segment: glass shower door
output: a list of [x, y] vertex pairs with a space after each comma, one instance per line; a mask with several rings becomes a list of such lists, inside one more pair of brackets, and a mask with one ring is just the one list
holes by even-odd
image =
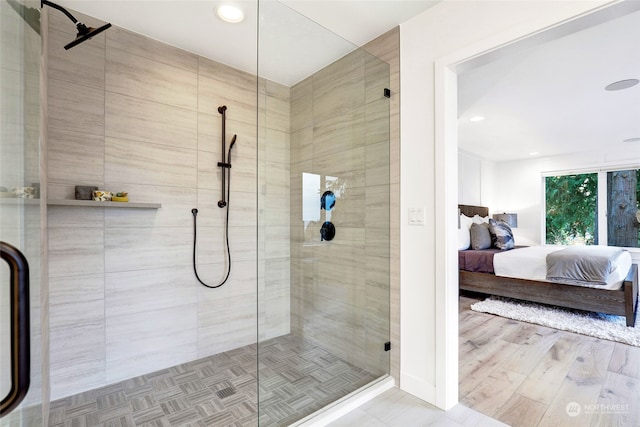
[[[258, 64], [258, 137], [258, 208], [258, 388], [260, 426], [282, 426], [293, 425], [389, 374], [390, 355], [386, 345], [389, 341], [390, 269], [390, 250], [389, 99], [384, 94], [389, 85], [389, 64], [348, 42], [278, 2], [260, 1]], [[299, 72], [286, 75], [277, 74], [274, 63]]]
[[9, 0], [0, 2], [0, 240], [2, 244], [2, 260], [0, 268], [0, 393], [2, 401], [0, 426], [42, 425], [40, 366], [40, 279], [40, 188], [39, 184], [40, 100], [40, 63], [41, 53], [39, 2]]

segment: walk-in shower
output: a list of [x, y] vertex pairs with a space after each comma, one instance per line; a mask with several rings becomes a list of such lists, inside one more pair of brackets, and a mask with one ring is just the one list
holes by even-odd
[[[16, 129], [21, 148], [2, 140], [0, 187], [41, 187], [41, 197], [65, 200], [59, 206], [22, 198], [0, 198], [2, 240], [16, 237], [30, 262], [33, 285], [46, 278], [41, 289], [32, 286], [32, 385], [23, 402], [1, 425], [37, 425], [43, 414], [51, 427], [70, 425], [293, 425], [389, 374], [390, 181], [389, 128], [389, 64], [343, 40], [279, 2], [266, 1], [246, 17], [258, 31], [256, 70], [241, 70], [114, 25], [71, 51], [62, 49], [73, 35], [67, 17], [55, 10], [43, 15], [45, 110], [42, 159], [46, 173], [40, 171], [38, 117], [30, 111], [38, 103], [28, 99], [5, 129]], [[16, 64], [35, 66], [21, 76], [13, 63], [0, 63], [3, 95], [32, 96], [39, 78], [39, 53], [17, 57]], [[129, 204], [95, 205], [74, 200], [74, 185], [88, 185], [129, 194]], [[3, 38], [10, 30], [38, 36], [6, 2], [2, 2]], [[99, 27], [112, 18], [70, 12], [85, 24]], [[49, 264], [43, 275], [38, 269], [40, 252]], [[208, 290], [198, 280], [216, 287], [222, 277], [225, 286]], [[7, 383], [7, 369], [0, 370], [2, 390]], [[10, 12], [18, 22], [4, 27]]]

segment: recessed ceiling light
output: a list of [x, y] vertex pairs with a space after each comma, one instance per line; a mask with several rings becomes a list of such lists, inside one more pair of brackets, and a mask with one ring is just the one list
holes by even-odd
[[539, 152], [530, 152], [529, 154], [530, 156], [534, 156], [540, 154]]
[[640, 80], [636, 79], [625, 79], [627, 80], [623, 80], [615, 82], [610, 84], [605, 87], [605, 90], [610, 91], [615, 91], [620, 90], [627, 89], [636, 85], [640, 82]]
[[237, 23], [241, 22], [244, 18], [244, 12], [239, 7], [232, 5], [227, 4], [223, 4], [217, 7], [217, 15], [223, 20], [230, 23]]
[[640, 142], [640, 137], [633, 137], [635, 138], [631, 138], [623, 140], [623, 142]]
[[471, 118], [470, 119], [471, 122], [476, 122], [483, 121], [485, 118], [481, 116], [475, 116]]

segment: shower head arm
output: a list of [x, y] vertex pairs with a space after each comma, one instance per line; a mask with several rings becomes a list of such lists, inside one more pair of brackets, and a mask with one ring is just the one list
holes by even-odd
[[41, 0], [41, 8], [45, 5], [49, 6], [62, 12], [75, 24], [78, 24], [78, 20], [69, 12], [64, 8], [61, 6], [47, 0]]
[[87, 40], [111, 27], [110, 22], [98, 28], [87, 27], [87, 26], [77, 20], [71, 13], [61, 6], [47, 0], [41, 0], [41, 7], [46, 5], [62, 12], [76, 25], [77, 31], [76, 39], [64, 46], [65, 50], [67, 50]]

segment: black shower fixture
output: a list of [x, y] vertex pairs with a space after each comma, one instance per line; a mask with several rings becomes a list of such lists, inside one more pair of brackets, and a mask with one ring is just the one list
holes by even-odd
[[222, 168], [221, 175], [221, 190], [222, 198], [218, 202], [218, 208], [224, 208], [227, 206], [228, 188], [225, 187], [225, 180], [231, 166], [231, 150], [235, 144], [237, 135], [233, 135], [227, 154], [226, 149], [226, 114], [227, 106], [223, 105], [218, 107], [218, 111], [222, 116], [222, 137], [221, 135], [222, 151], [221, 153], [222, 157], [221, 162], [217, 162], [217, 166]]
[[77, 33], [76, 39], [64, 46], [65, 50], [67, 50], [87, 40], [111, 27], [110, 22], [98, 28], [88, 27], [80, 22], [69, 12], [64, 8], [54, 3], [47, 0], [41, 0], [41, 7], [46, 5], [62, 12], [75, 24], [78, 32]]
[[204, 282], [199, 276], [197, 269], [197, 258], [196, 254], [197, 248], [197, 219], [198, 209], [192, 209], [194, 224], [193, 255], [193, 267], [196, 278], [201, 284], [208, 288], [218, 288], [225, 284], [229, 278], [231, 271], [232, 259], [230, 250], [229, 235], [229, 215], [230, 209], [228, 204], [230, 196], [230, 185], [231, 151], [236, 142], [237, 135], [233, 135], [227, 152], [226, 147], [226, 114], [227, 106], [223, 105], [218, 107], [218, 111], [222, 116], [222, 135], [221, 139], [222, 147], [222, 161], [217, 163], [217, 167], [221, 167], [222, 198], [217, 204], [219, 208], [226, 208], [225, 231], [225, 237], [227, 256], [227, 265], [225, 277], [216, 285], [211, 285]]

